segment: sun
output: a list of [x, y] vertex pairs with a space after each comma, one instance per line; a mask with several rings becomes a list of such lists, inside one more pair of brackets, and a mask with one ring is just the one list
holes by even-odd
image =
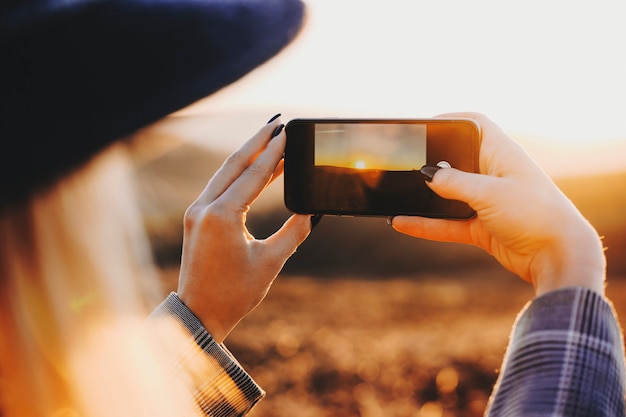
[[364, 169], [366, 166], [365, 161], [361, 160], [357, 160], [355, 163], [355, 168], [360, 169]]

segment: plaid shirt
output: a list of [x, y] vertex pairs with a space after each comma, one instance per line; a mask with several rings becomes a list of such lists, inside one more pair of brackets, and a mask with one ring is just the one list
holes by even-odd
[[[525, 307], [516, 321], [502, 369], [486, 412], [487, 417], [546, 416], [624, 416], [625, 382], [624, 358], [622, 334], [612, 307], [604, 298], [589, 290], [581, 288], [569, 288], [552, 292], [534, 300]], [[217, 367], [197, 391], [196, 398], [207, 415], [223, 417], [244, 416], [265, 394], [224, 347], [215, 342], [192, 313], [187, 309], [173, 292], [153, 313], [173, 316], [186, 327], [197, 343]]]
[[624, 416], [625, 380], [623, 341], [621, 331], [611, 305], [597, 293], [583, 288], [568, 288], [549, 293], [532, 301], [520, 314], [514, 327], [499, 379], [497, 383], [486, 415], [490, 417], [501, 416], [566, 416], [570, 417], [595, 416]]

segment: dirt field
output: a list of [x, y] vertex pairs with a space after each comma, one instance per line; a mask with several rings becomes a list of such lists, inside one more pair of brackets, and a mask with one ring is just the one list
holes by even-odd
[[[435, 275], [374, 280], [345, 278], [331, 280], [292, 276], [281, 276], [264, 302], [244, 320], [228, 338], [226, 344], [268, 394], [258, 405], [251, 414], [255, 417], [288, 416], [344, 416], [376, 417], [380, 416], [465, 417], [482, 415], [502, 359], [511, 327], [517, 314], [532, 295], [531, 286], [501, 271], [481, 270], [455, 277]], [[626, 317], [626, 280], [610, 279], [608, 294], [613, 300], [620, 317]]]
[[[328, 215], [288, 262], [282, 275], [262, 305], [243, 321], [225, 342], [268, 394], [254, 410], [251, 417], [289, 416], [376, 417], [413, 416], [424, 417], [481, 416], [502, 360], [510, 329], [519, 311], [531, 297], [531, 286], [505, 272], [493, 259], [480, 250], [459, 245], [427, 242], [394, 233], [383, 219], [334, 218]], [[165, 129], [157, 142], [158, 132], [151, 132], [151, 144], [164, 142], [162, 147], [138, 158], [138, 177], [143, 210], [158, 263], [165, 268], [178, 267], [180, 261], [183, 214], [227, 155], [182, 142]], [[623, 208], [626, 204], [626, 171], [603, 175], [586, 175], [583, 169], [580, 176], [558, 180], [558, 184], [605, 239], [610, 274], [624, 279], [609, 278], [608, 295], [614, 300], [619, 316], [626, 318], [626, 219]], [[279, 179], [255, 203], [247, 225], [257, 238], [273, 233], [287, 217]], [[221, 143], [226, 140], [222, 133], [206, 128], [202, 135], [212, 132]], [[167, 282], [174, 288], [175, 274], [166, 273]], [[226, 130], [232, 134], [234, 127], [231, 123]], [[393, 278], [361, 279], [366, 276]], [[321, 278], [304, 277], [307, 273]], [[415, 270], [425, 275], [413, 276]]]

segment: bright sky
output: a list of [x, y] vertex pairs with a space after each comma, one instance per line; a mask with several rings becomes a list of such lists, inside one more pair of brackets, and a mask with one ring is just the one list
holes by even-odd
[[286, 119], [302, 116], [428, 117], [442, 112], [466, 110], [484, 112], [512, 134], [567, 148], [626, 141], [626, 3], [622, 0], [472, 0], [425, 1], [413, 0], [308, 0], [308, 24], [297, 40], [278, 56], [233, 85], [185, 110], [181, 114], [241, 111], [282, 111]]

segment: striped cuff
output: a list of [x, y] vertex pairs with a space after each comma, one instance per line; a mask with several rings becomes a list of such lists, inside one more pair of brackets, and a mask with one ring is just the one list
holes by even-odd
[[[264, 392], [246, 372], [223, 344], [218, 344], [207, 331], [198, 319], [184, 304], [173, 291], [151, 314], [150, 318], [167, 317], [174, 318], [204, 352], [204, 360], [202, 364], [202, 378], [194, 377], [197, 386], [193, 387], [197, 403], [207, 415], [220, 417], [243, 416], [264, 396]], [[177, 355], [178, 367], [182, 369], [193, 367], [191, 373], [198, 373], [193, 349], [181, 348]]]

